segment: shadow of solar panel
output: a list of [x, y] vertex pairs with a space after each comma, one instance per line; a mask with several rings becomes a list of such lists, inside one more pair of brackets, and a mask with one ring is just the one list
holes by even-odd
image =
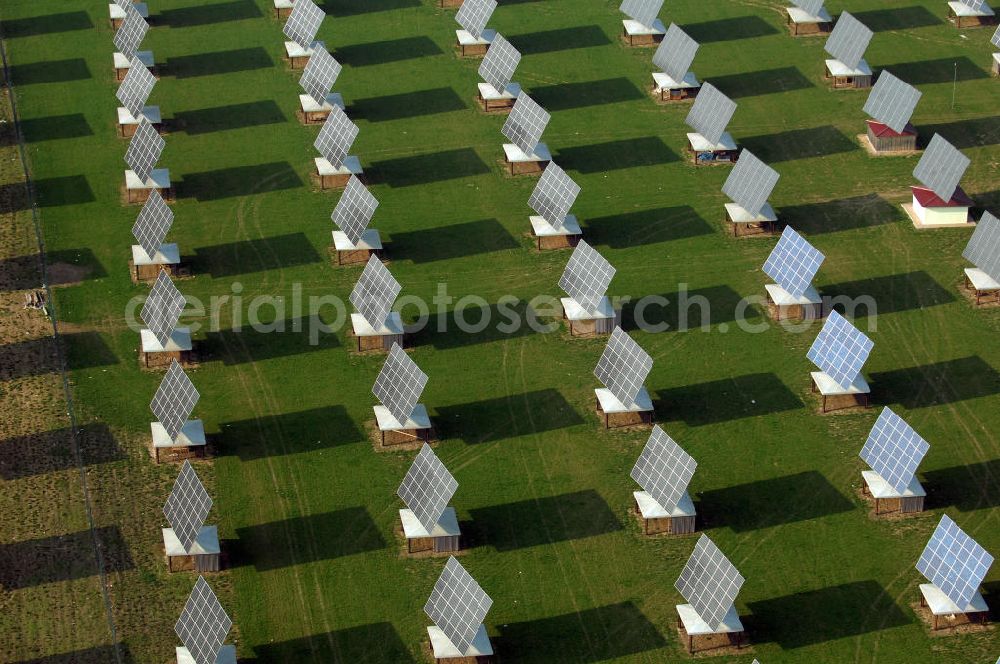
[[559, 282], [560, 287], [586, 311], [590, 313], [596, 312], [616, 271], [614, 267], [585, 241], [581, 240], [573, 252]]
[[979, 269], [986, 273], [995, 280], [1000, 281], [1000, 220], [987, 210], [983, 215], [979, 222], [962, 255]]
[[453, 556], [449, 558], [424, 608], [426, 615], [443, 631], [445, 635], [462, 654], [467, 653], [478, 630], [493, 603], [491, 599], [473, 578]]
[[764, 264], [763, 271], [792, 296], [798, 298], [809, 288], [825, 257], [790, 226], [786, 226], [777, 244]]
[[397, 495], [402, 499], [417, 518], [427, 533], [432, 532], [458, 487], [458, 483], [430, 447], [425, 442], [414, 460], [397, 491]]
[[717, 144], [720, 140], [737, 107], [736, 103], [710, 83], [705, 83], [701, 88], [684, 122], [713, 144]]
[[400, 285], [381, 261], [372, 254], [349, 298], [351, 302], [366, 321], [375, 329], [380, 329], [384, 324], [393, 304], [401, 289]]
[[698, 616], [713, 629], [721, 623], [726, 614], [732, 606], [744, 582], [742, 575], [708, 536], [703, 534], [699, 539], [692, 553], [675, 583], [675, 587], [694, 609]]
[[827, 53], [851, 69], [856, 69], [863, 58], [873, 35], [873, 32], [848, 12], [844, 10], [838, 19], [824, 47]]
[[930, 581], [958, 606], [962, 608], [966, 607], [976, 595], [994, 559], [982, 546], [967, 534], [948, 515], [944, 514], [916, 564], [916, 569]]
[[916, 179], [929, 188], [940, 198], [944, 201], [950, 201], [959, 185], [960, 181], [970, 163], [970, 159], [946, 140], [939, 134], [935, 133], [914, 170], [913, 175]]
[[904, 493], [912, 480], [917, 468], [929, 449], [929, 444], [890, 408], [886, 407], [880, 414], [871, 431], [859, 456], [899, 494]]
[[635, 406], [635, 399], [642, 387], [645, 380], [652, 368], [653, 360], [633, 339], [619, 327], [616, 326], [594, 371], [595, 375], [623, 405], [630, 407]]
[[730, 173], [722, 188], [722, 192], [752, 215], [757, 215], [765, 205], [779, 178], [779, 174], [748, 150], [743, 150], [736, 165]]
[[657, 425], [653, 430], [639, 458], [630, 473], [630, 477], [652, 496], [663, 509], [669, 512], [676, 508], [686, 491], [697, 466], [697, 462]]

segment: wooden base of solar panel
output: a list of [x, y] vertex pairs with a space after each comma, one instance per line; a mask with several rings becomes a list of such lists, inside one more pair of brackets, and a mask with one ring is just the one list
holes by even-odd
[[439, 8], [457, 8], [462, 5], [464, 0], [438, 0], [437, 4]]
[[430, 442], [433, 438], [433, 428], [425, 406], [418, 403], [406, 423], [399, 423], [384, 406], [378, 405], [373, 408], [380, 435], [381, 447], [389, 447], [424, 442]]
[[725, 221], [732, 229], [733, 237], [742, 237], [760, 235], [774, 235], [778, 229], [778, 220], [771, 205], [767, 203], [757, 215], [752, 215], [742, 207], [734, 203], [726, 203], [724, 207], [725, 211]]
[[125, 190], [124, 197], [127, 204], [144, 204], [153, 189], [157, 189], [165, 202], [172, 202], [175, 197], [170, 177], [169, 169], [154, 169], [145, 183], [131, 170], [125, 170], [124, 183]]
[[[929, 609], [932, 617], [931, 623], [934, 630], [952, 628], [969, 624], [976, 624], [987, 625], [989, 618], [989, 608], [980, 592], [976, 592], [971, 601], [966, 607], [960, 607], [950, 600], [945, 593], [933, 584], [920, 584], [919, 588], [921, 595], [920, 606]], [[941, 625], [943, 617], [945, 624]]]
[[825, 372], [811, 372], [812, 392], [820, 394], [822, 399], [822, 412], [824, 413], [856, 407], [868, 408], [870, 404], [870, 388], [864, 377], [859, 375], [851, 386], [845, 389], [838, 384]]
[[294, 7], [293, 0], [273, 0], [273, 5], [275, 18], [279, 19], [283, 19], [288, 17]]
[[992, 58], [991, 74], [995, 77], [1000, 76], [1000, 53], [993, 53]]
[[677, 535], [694, 533], [696, 529], [696, 511], [692, 500], [687, 490], [676, 507], [668, 513], [647, 491], [633, 491], [636, 513], [642, 525], [644, 535], [672, 534]]
[[521, 86], [516, 83], [510, 83], [503, 92], [497, 91], [491, 84], [480, 82], [478, 85], [478, 90], [476, 98], [476, 102], [483, 111], [489, 113], [509, 113], [521, 92]]
[[867, 89], [871, 87], [873, 82], [873, 73], [866, 61], [862, 59], [857, 67], [853, 69], [834, 59], [826, 59], [825, 63], [824, 78], [831, 83], [832, 89]]
[[400, 314], [396, 312], [391, 312], [380, 328], [373, 328], [364, 317], [357, 313], [351, 313], [352, 334], [357, 340], [357, 352], [364, 352], [373, 351], [386, 352], [390, 351], [394, 343], [404, 347], [405, 333]]
[[157, 463], [168, 462], [182, 462], [188, 459], [207, 457], [207, 442], [203, 422], [199, 419], [193, 419], [185, 422], [176, 440], [171, 440], [166, 430], [160, 422], [150, 422], [152, 452], [154, 459]]
[[342, 95], [338, 93], [333, 92], [326, 94], [323, 105], [318, 104], [309, 94], [299, 94], [300, 113], [299, 118], [301, 123], [308, 125], [323, 124], [335, 106], [344, 111], [345, 107]]
[[794, 297], [779, 285], [775, 284], [765, 284], [767, 304], [767, 310], [770, 317], [775, 320], [789, 320], [793, 321], [818, 320], [824, 317], [823, 300], [815, 288], [810, 286], [800, 297]]
[[[111, 28], [115, 31], [120, 27], [126, 16], [125, 10], [114, 3], [109, 3], [109, 17]], [[148, 19], [149, 15], [148, 8], [146, 3], [133, 3], [133, 7], [143, 18]]]
[[190, 552], [186, 552], [172, 528], [161, 528], [168, 571], [172, 573], [177, 572], [218, 572], [220, 568], [220, 554], [221, 550], [219, 541], [218, 530], [216, 526], [202, 526]]
[[132, 245], [131, 249], [132, 257], [129, 263], [130, 276], [132, 283], [144, 283], [154, 281], [158, 278], [160, 272], [164, 271], [171, 277], [176, 276], [181, 272], [180, 255], [177, 243], [161, 244], [159, 249], [151, 259], [140, 245]]
[[496, 31], [491, 29], [483, 30], [482, 36], [478, 39], [464, 29], [455, 30], [456, 34], [456, 51], [460, 57], [484, 57], [496, 35]]
[[352, 243], [344, 232], [336, 230], [332, 231], [333, 247], [337, 265], [366, 264], [371, 256], [375, 255], [382, 259], [383, 255], [383, 246], [378, 229], [365, 229], [360, 242], [356, 245]]
[[505, 143], [503, 146], [505, 167], [510, 175], [540, 175], [551, 161], [551, 153], [545, 143], [538, 143], [533, 153], [529, 155], [524, 153], [521, 149], [514, 145]]
[[876, 154], [911, 154], [917, 152], [917, 143], [918, 133], [912, 123], [908, 123], [902, 132], [896, 132], [881, 123], [874, 120], [867, 120], [865, 137], [870, 151]]
[[532, 227], [532, 235], [536, 241], [536, 249], [540, 251], [545, 250], [553, 250], [576, 247], [583, 234], [575, 215], [567, 215], [564, 219], [563, 224], [560, 228], [556, 228], [541, 216], [534, 215], [529, 217], [529, 221]]
[[819, 15], [813, 16], [798, 7], [786, 7], [788, 29], [793, 36], [822, 36], [829, 35], [833, 27], [833, 22], [832, 18], [825, 8], [821, 8]]
[[688, 144], [687, 149], [695, 165], [730, 165], [737, 162], [739, 154], [739, 148], [732, 136], [727, 132], [723, 132], [718, 143], [712, 143], [699, 133], [686, 133]]
[[696, 97], [701, 88], [701, 84], [693, 72], [688, 72], [682, 81], [677, 81], [665, 73], [655, 71], [652, 75], [653, 82], [652, 87], [652, 93], [659, 102], [671, 102], [691, 100]]
[[408, 554], [445, 553], [459, 552], [461, 535], [457, 514], [453, 507], [446, 507], [437, 523], [429, 534], [411, 510], [407, 509], [399, 509], [401, 532], [406, 541]]
[[636, 404], [631, 406], [627, 406], [621, 402], [606, 388], [599, 388], [595, 389], [596, 406], [598, 414], [603, 420], [605, 429], [651, 425], [653, 418], [653, 405], [647, 389], [643, 387], [635, 398]]
[[304, 68], [316, 47], [321, 46], [325, 47], [325, 43], [321, 40], [317, 40], [311, 43], [310, 48], [304, 48], [294, 41], [284, 41], [285, 54], [284, 58], [292, 69], [300, 69]]
[[862, 489], [863, 495], [872, 499], [875, 507], [875, 516], [886, 514], [898, 513], [905, 514], [923, 512], [926, 493], [918, 479], [914, 477], [904, 492], [899, 493], [891, 486], [876, 472], [872, 470], [862, 471], [863, 484]]
[[[139, 125], [140, 120], [134, 117], [130, 111], [123, 107], [117, 107], [117, 114], [118, 136], [122, 138], [131, 138], [134, 134]], [[159, 106], [154, 105], [152, 106], [144, 106], [141, 116], [151, 123], [158, 132], [162, 132], [163, 128], [161, 112]]]
[[[113, 66], [115, 73], [116, 81], [123, 81], [131, 66], [130, 60], [124, 53], [116, 52], [113, 55]], [[154, 67], [154, 56], [152, 51], [137, 51], [135, 55], [143, 65], [152, 71]]]
[[748, 644], [746, 632], [736, 610], [735, 605], [731, 607], [719, 625], [713, 627], [704, 622], [690, 604], [675, 605], [678, 616], [677, 626], [683, 638], [688, 653], [692, 654], [722, 648], [735, 647], [739, 649]]
[[560, 299], [563, 310], [563, 318], [567, 321], [571, 336], [581, 337], [585, 338], [610, 335], [616, 326], [620, 325], [621, 319], [620, 311], [614, 309], [609, 297], [604, 296], [600, 302], [596, 313], [587, 312], [574, 298], [565, 297]]
[[996, 24], [997, 18], [994, 11], [990, 8], [986, 6], [979, 10], [974, 9], [959, 1], [953, 0], [948, 3], [948, 20], [960, 29], [990, 26]]
[[314, 158], [315, 175], [322, 190], [333, 189], [341, 189], [345, 188], [352, 174], [362, 180], [365, 176], [358, 156], [346, 156], [342, 167], [336, 169], [326, 158], [318, 157]]
[[[237, 664], [236, 650], [235, 645], [223, 645], [216, 659], [215, 664]], [[190, 653], [186, 647], [176, 647], [175, 652], [176, 660], [176, 664], [197, 664], [196, 660]]]
[[139, 365], [147, 369], [158, 368], [166, 369], [174, 359], [183, 366], [190, 364], [193, 347], [190, 330], [185, 327], [178, 327], [173, 332], [165, 347], [163, 347], [149, 329], [140, 329]]
[[651, 27], [645, 26], [637, 21], [630, 19], [623, 19], [623, 24], [622, 39], [626, 45], [633, 47], [646, 47], [658, 44], [662, 41], [666, 33], [666, 28], [660, 19], [656, 19]]
[[489, 664], [493, 662], [493, 656], [494, 652], [484, 625], [480, 626], [467, 653], [462, 653], [447, 637], [441, 629], [436, 626], [428, 626], [427, 631], [430, 644], [431, 656], [437, 664]]
[[951, 200], [945, 203], [928, 189], [924, 187], [911, 186], [912, 198], [910, 204], [902, 204], [902, 208], [917, 230], [949, 228], [960, 228], [974, 226], [970, 212], [973, 202], [960, 186], [957, 189]]
[[976, 306], [981, 306], [984, 301], [992, 303], [1000, 304], [1000, 283], [993, 279], [987, 274], [977, 268], [965, 268], [964, 273], [965, 287], [974, 299]]

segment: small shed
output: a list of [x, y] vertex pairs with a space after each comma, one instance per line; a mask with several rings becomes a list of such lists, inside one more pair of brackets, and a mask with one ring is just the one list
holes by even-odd
[[161, 244], [153, 258], [149, 257], [140, 245], [131, 245], [132, 258], [129, 262], [130, 275], [132, 283], [145, 283], [155, 281], [162, 270], [172, 277], [178, 276], [181, 271], [180, 252], [176, 243]]
[[[131, 66], [131, 59], [123, 53], [117, 51], [113, 53], [113, 64], [116, 80], [120, 82], [125, 78]], [[135, 56], [141, 63], [155, 75], [154, 68], [154, 56], [152, 51], [145, 50], [141, 51], [136, 51]]]
[[466, 57], [481, 58], [485, 55], [497, 34], [495, 30], [485, 28], [479, 38], [474, 37], [471, 33], [464, 29], [456, 29], [456, 50], [461, 57]]
[[699, 133], [687, 133], [688, 150], [695, 165], [712, 165], [723, 164], [730, 165], [737, 162], [739, 154], [739, 149], [733, 137], [727, 132], [723, 132], [718, 143], [713, 144]]
[[985, 2], [977, 9], [957, 0], [952, 0], [948, 2], [948, 20], [954, 24], [958, 29], [987, 26], [996, 24], [996, 16], [994, 10]]
[[536, 145], [532, 154], [526, 154], [515, 145], [506, 143], [503, 146], [505, 157], [505, 164], [510, 175], [519, 175], [523, 174], [534, 175], [540, 175], [551, 161], [551, 154], [546, 144], [541, 142]]
[[811, 372], [812, 386], [812, 392], [821, 394], [822, 401], [822, 412], [824, 413], [856, 407], [868, 408], [870, 404], [870, 386], [860, 373], [852, 385], [847, 388], [843, 388], [832, 378], [824, 372]]
[[405, 333], [400, 314], [396, 312], [391, 312], [381, 327], [377, 329], [371, 326], [361, 314], [351, 313], [352, 332], [357, 341], [357, 353], [372, 351], [387, 352], [392, 349], [393, 344], [404, 346]]
[[359, 159], [356, 155], [345, 156], [342, 167], [336, 168], [325, 157], [315, 157], [314, 161], [316, 176], [319, 181], [321, 189], [343, 189], [353, 175], [364, 181], [364, 172]]
[[464, 0], [438, 0], [438, 6], [441, 8], [456, 8], [462, 5]]
[[666, 28], [661, 20], [657, 18], [654, 21], [652, 26], [646, 26], [639, 22], [632, 19], [622, 19], [623, 26], [622, 39], [628, 46], [635, 47], [643, 47], [657, 45], [664, 39], [666, 32]]
[[509, 113], [515, 103], [521, 92], [521, 86], [517, 83], [509, 83], [503, 91], [499, 91], [488, 83], [480, 82], [478, 84], [477, 103], [484, 112], [491, 113]]
[[294, 0], [273, 0], [274, 14], [276, 19], [283, 19], [288, 17], [294, 7]]
[[790, 320], [797, 321], [822, 319], [824, 315], [823, 299], [813, 285], [808, 287], [801, 296], [796, 297], [777, 284], [765, 284], [768, 315], [775, 320]]
[[[237, 664], [236, 649], [235, 645], [223, 645], [216, 659], [215, 664]], [[186, 647], [176, 647], [175, 651], [176, 659], [176, 664], [197, 664], [197, 662]]]
[[990, 299], [1000, 305], [1000, 283], [995, 280], [985, 272], [977, 268], [965, 268], [964, 271], [966, 288], [974, 295], [976, 306], [980, 306], [985, 299]]
[[218, 572], [220, 568], [220, 547], [217, 526], [203, 526], [189, 552], [185, 551], [182, 544], [172, 528], [161, 528], [169, 572], [195, 571], [199, 573], [208, 572]]
[[867, 138], [872, 149], [877, 153], [908, 152], [915, 152], [917, 148], [917, 142], [918, 132], [912, 123], [908, 123], [902, 132], [897, 132], [884, 123], [870, 119], [866, 120], [867, 128]]
[[[134, 117], [130, 111], [124, 107], [117, 107], [118, 129], [118, 136], [122, 138], [132, 138], [139, 125], [140, 119]], [[156, 129], [158, 133], [162, 133], [163, 127], [161, 112], [159, 105], [152, 105], [150, 106], [144, 106], [141, 115]]]
[[926, 493], [918, 479], [914, 476], [904, 492], [899, 493], [874, 470], [863, 470], [862, 475], [864, 483], [863, 490], [864, 495], [873, 499], [875, 506], [875, 515], [895, 513], [917, 513], [923, 511]]
[[741, 206], [735, 203], [727, 203], [724, 205], [725, 211], [724, 222], [732, 228], [734, 237], [741, 237], [757, 235], [772, 235], [778, 230], [778, 219], [770, 204], [765, 204], [759, 213], [754, 215]]
[[690, 495], [686, 491], [676, 507], [668, 513], [647, 491], [634, 491], [633, 495], [637, 514], [643, 525], [644, 535], [669, 534], [680, 535], [694, 533], [696, 529], [696, 511]]
[[648, 391], [643, 386], [635, 398], [635, 404], [629, 406], [624, 404], [618, 399], [606, 388], [596, 388], [595, 392], [597, 412], [603, 421], [605, 429], [645, 425], [652, 425], [654, 408]]
[[178, 327], [172, 333], [166, 345], [161, 345], [151, 330], [144, 328], [140, 330], [139, 362], [141, 367], [149, 369], [167, 369], [175, 359], [182, 366], [191, 365], [193, 346], [190, 329], [186, 327]]
[[442, 630], [436, 626], [428, 626], [427, 630], [432, 656], [436, 664], [490, 664], [494, 661], [493, 656], [494, 652], [484, 624], [480, 625], [469, 649], [464, 654], [450, 641]]
[[609, 297], [604, 295], [599, 304], [596, 312], [589, 312], [580, 305], [575, 299], [568, 297], [560, 298], [563, 311], [563, 317], [567, 322], [571, 336], [582, 337], [593, 337], [610, 335], [616, 327], [621, 325], [621, 311], [614, 308]]
[[380, 433], [381, 447], [388, 447], [425, 442], [430, 442], [433, 438], [433, 428], [426, 407], [418, 403], [406, 422], [400, 423], [396, 419], [385, 406], [377, 405], [373, 407], [377, 425]]
[[[111, 28], [116, 31], [126, 19], [126, 10], [113, 2], [109, 4], [109, 16]], [[140, 3], [133, 3], [132, 6], [144, 19], [149, 19], [148, 5], [141, 1]]]
[[793, 36], [818, 36], [829, 35], [832, 30], [833, 24], [832, 18], [825, 7], [821, 8], [819, 14], [815, 16], [798, 7], [786, 7], [788, 29]]
[[980, 592], [976, 592], [969, 604], [963, 608], [957, 605], [941, 590], [933, 584], [920, 584], [919, 588], [921, 595], [921, 606], [929, 609], [932, 615], [932, 626], [935, 631], [941, 629], [940, 618], [945, 617], [946, 621], [945, 628], [955, 627], [966, 624], [987, 624], [989, 617], [989, 608]]
[[701, 89], [701, 84], [694, 73], [689, 71], [682, 81], [677, 81], [667, 74], [662, 72], [654, 72], [652, 76], [653, 80], [652, 91], [657, 100], [663, 102], [669, 102], [691, 100], [695, 98]]
[[719, 625], [715, 626], [710, 625], [704, 621], [690, 604], [675, 606], [678, 616], [678, 627], [681, 632], [685, 642], [685, 646], [689, 654], [734, 646], [739, 649], [748, 643], [746, 631], [738, 615], [735, 605], [731, 607]]
[[312, 96], [307, 94], [299, 94], [300, 114], [300, 119], [301, 123], [306, 125], [323, 124], [332, 111], [333, 107], [339, 107], [342, 111], [346, 108], [341, 94], [334, 92], [328, 92], [325, 97], [323, 105], [318, 104]]
[[429, 552], [438, 553], [451, 553], [459, 551], [461, 535], [456, 510], [452, 507], [446, 507], [434, 528], [428, 533], [412, 511], [408, 509], [399, 509], [402, 531], [407, 543], [407, 553], [412, 554]]
[[186, 421], [176, 439], [171, 440], [164, 426], [159, 422], [150, 422], [151, 436], [154, 460], [158, 463], [165, 462], [182, 462], [189, 459], [198, 458], [203, 458], [207, 456], [207, 442], [203, 422], [199, 418]]
[[157, 189], [165, 202], [173, 202], [175, 198], [171, 182], [169, 169], [153, 169], [147, 181], [143, 182], [133, 170], [129, 169], [125, 171], [125, 198], [128, 204], [143, 204], [148, 198], [151, 190]]
[[321, 40], [315, 40], [308, 48], [304, 48], [294, 41], [284, 41], [285, 54], [284, 58], [288, 63], [291, 69], [303, 69], [308, 62], [316, 47], [321, 46], [325, 48], [325, 42]]
[[383, 246], [378, 229], [365, 229], [361, 239], [357, 244], [351, 243], [345, 232], [337, 230], [332, 231], [333, 248], [336, 256], [337, 265], [365, 264], [373, 254], [383, 260]]
[[916, 227], [923, 228], [961, 227], [971, 224], [970, 209], [974, 203], [961, 187], [957, 188], [951, 200], [944, 201], [928, 188], [920, 186], [911, 186], [912, 197], [911, 219]]
[[551, 225], [544, 217], [536, 215], [529, 216], [529, 221], [532, 227], [532, 233], [536, 241], [536, 249], [540, 251], [568, 248], [576, 248], [582, 235], [582, 231], [575, 215], [569, 214], [564, 219], [562, 226], [558, 228]]
[[825, 62], [825, 77], [831, 84], [834, 89], [867, 89], [871, 87], [873, 82], [873, 72], [867, 62], [863, 58], [856, 68], [851, 68], [838, 60], [828, 58]]

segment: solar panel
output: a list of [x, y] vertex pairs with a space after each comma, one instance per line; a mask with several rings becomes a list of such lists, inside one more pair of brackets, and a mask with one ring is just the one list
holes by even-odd
[[931, 190], [944, 201], [950, 201], [954, 195], [964, 174], [971, 160], [939, 134], [935, 134], [931, 140], [913, 172], [914, 177]]
[[541, 176], [529, 198], [528, 205], [556, 229], [562, 228], [564, 221], [577, 197], [581, 189], [563, 169], [551, 161]]
[[852, 70], [858, 67], [871, 40], [873, 35], [872, 31], [848, 12], [844, 10], [838, 19], [824, 47], [826, 52]]
[[309, 49], [315, 38], [325, 15], [324, 11], [310, 0], [295, 1], [291, 14], [282, 29], [285, 35], [304, 49]]
[[385, 266], [376, 256], [372, 255], [365, 267], [349, 298], [351, 302], [362, 316], [373, 328], [378, 329], [383, 326], [395, 300], [401, 290], [400, 285]]
[[663, 4], [663, 0], [623, 0], [620, 6], [620, 11], [634, 20], [646, 27], [652, 27]]
[[371, 194], [356, 176], [352, 175], [349, 180], [347, 185], [331, 216], [332, 220], [347, 236], [350, 242], [356, 246], [361, 240], [379, 203], [375, 197]]
[[129, 167], [142, 182], [147, 182], [165, 146], [165, 142], [158, 132], [146, 118], [142, 117], [126, 151], [125, 160]]
[[798, 298], [809, 288], [825, 257], [790, 226], [786, 226], [777, 244], [763, 265], [763, 271], [792, 296]]
[[478, 70], [481, 77], [498, 92], [502, 94], [510, 83], [521, 58], [520, 52], [501, 35], [497, 34], [493, 40]]
[[138, 48], [145, 36], [149, 28], [148, 23], [135, 8], [131, 3], [126, 10], [126, 17], [116, 32], [113, 39], [116, 49], [130, 59], [135, 55]]
[[792, 0], [793, 4], [801, 9], [811, 16], [818, 16], [822, 10], [824, 4], [824, 0]]
[[412, 413], [428, 380], [427, 376], [406, 353], [399, 345], [394, 343], [373, 387], [373, 393], [399, 423], [405, 423]]
[[497, 6], [496, 0], [464, 0], [456, 14], [455, 19], [460, 25], [476, 39], [480, 39], [488, 21]]
[[424, 608], [425, 613], [463, 655], [467, 654], [482, 622], [493, 604], [492, 600], [472, 577], [454, 557], [449, 558]]
[[986, 0], [959, 0], [963, 4], [969, 7], [975, 11], [980, 11], [987, 5]]
[[559, 282], [560, 287], [585, 310], [590, 313], [596, 312], [616, 271], [610, 263], [586, 242], [581, 240], [573, 252]]
[[737, 162], [724, 184], [722, 190], [732, 201], [739, 205], [752, 215], [757, 215], [762, 210], [779, 179], [779, 174], [745, 148], [741, 153]]
[[872, 341], [837, 312], [831, 311], [820, 332], [807, 353], [807, 358], [811, 361], [822, 371], [828, 375], [840, 386], [845, 389], [849, 388], [858, 376], [873, 347]]
[[663, 39], [654, 54], [653, 63], [675, 81], [681, 82], [687, 74], [700, 45], [673, 22], [668, 28]]
[[190, 462], [185, 460], [166, 503], [163, 512], [175, 534], [178, 538], [186, 553], [190, 553], [213, 503]]
[[173, 283], [165, 271], [161, 270], [141, 311], [141, 317], [152, 332], [161, 346], [166, 346], [184, 308], [186, 300]]
[[156, 189], [152, 189], [132, 228], [133, 235], [145, 252], [151, 261], [154, 257], [163, 241], [173, 222], [173, 212]]
[[628, 407], [634, 406], [636, 397], [642, 388], [645, 380], [651, 370], [653, 363], [652, 358], [633, 340], [620, 327], [616, 327], [611, 336], [594, 371], [595, 375], [620, 402]]
[[980, 586], [994, 560], [993, 556], [967, 534], [947, 515], [943, 515], [916, 565], [916, 569], [919, 571], [961, 609], [965, 608], [977, 594]]
[[721, 623], [732, 606], [744, 582], [742, 575], [707, 535], [702, 534], [674, 586], [693, 608], [700, 618], [713, 629]]
[[409, 469], [397, 491], [397, 495], [403, 500], [419, 521], [427, 533], [431, 533], [458, 487], [458, 483], [436, 455], [428, 444], [424, 443]]
[[1000, 220], [988, 211], [983, 214], [976, 227], [962, 255], [994, 280], [1000, 281]]
[[701, 88], [684, 122], [712, 144], [718, 144], [737, 107], [736, 103], [710, 83], [704, 83]]
[[114, 4], [118, 6], [123, 9], [127, 9], [132, 3], [132, 0], [114, 0]]
[[684, 495], [697, 467], [697, 462], [656, 424], [639, 458], [633, 468], [630, 475], [645, 491], [649, 493], [664, 510], [672, 512]]
[[140, 60], [134, 57], [130, 62], [129, 70], [116, 92], [116, 96], [121, 103], [132, 114], [133, 118], [138, 118], [142, 112], [145, 104], [156, 82], [155, 78]]
[[898, 133], [905, 129], [922, 94], [919, 90], [896, 77], [887, 71], [882, 71], [867, 100], [863, 110], [876, 120], [888, 126], [894, 131]]
[[884, 408], [868, 436], [866, 443], [860, 453], [860, 457], [899, 494], [903, 493], [913, 479], [916, 470], [929, 448], [929, 444], [889, 407]]
[[502, 128], [502, 134], [527, 155], [532, 154], [537, 146], [551, 116], [527, 94], [521, 93], [518, 97], [511, 111]]
[[991, 38], [991, 44], [999, 48], [1000, 48], [1000, 27], [998, 27]]
[[317, 44], [304, 69], [299, 81], [300, 87], [314, 100], [317, 105], [323, 106], [330, 91], [341, 73], [342, 65], [322, 46]]
[[338, 106], [334, 106], [324, 123], [313, 145], [321, 155], [328, 160], [333, 167], [339, 169], [343, 167], [344, 160], [359, 132], [358, 128]]
[[213, 591], [203, 577], [199, 577], [175, 626], [175, 632], [187, 648], [194, 660], [195, 664], [216, 664], [219, 653], [232, 626], [232, 621], [222, 607]]
[[176, 442], [178, 436], [191, 414], [200, 397], [199, 393], [179, 363], [174, 359], [160, 384], [150, 404], [150, 409], [164, 428], [172, 442]]

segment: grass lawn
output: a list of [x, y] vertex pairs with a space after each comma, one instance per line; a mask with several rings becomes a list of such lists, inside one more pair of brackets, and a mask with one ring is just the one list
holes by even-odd
[[[656, 420], [700, 463], [692, 484], [700, 524], [748, 579], [737, 602], [754, 649], [727, 662], [991, 663], [1000, 651], [998, 632], [933, 637], [915, 613], [921, 577], [912, 566], [943, 511], [996, 555], [1000, 553], [999, 308], [974, 310], [959, 289], [967, 230], [917, 232], [903, 215], [916, 158], [869, 158], [857, 144], [866, 92], [832, 91], [824, 85], [822, 40], [788, 36], [781, 2], [670, 0], [661, 14], [702, 43], [693, 69], [740, 103], [729, 132], [783, 175], [770, 203], [827, 256], [816, 283], [825, 295], [873, 295], [879, 306], [868, 367], [875, 409], [823, 417], [809, 388], [807, 349], [819, 327], [791, 334], [752, 307], [753, 335], [734, 324], [739, 299], [764, 293], [761, 266], [774, 240], [731, 238], [722, 223], [724, 167], [697, 169], [685, 160], [686, 106], [658, 107], [648, 94], [652, 51], [623, 47], [617, 1], [502, 2], [490, 23], [525, 54], [515, 79], [554, 116], [543, 139], [583, 191], [574, 209], [587, 240], [618, 268], [612, 295], [703, 295], [711, 304], [708, 329], [632, 335], [656, 360], [647, 385], [656, 402]], [[206, 329], [207, 316], [192, 312], [202, 364], [189, 373], [202, 394], [198, 408], [218, 455], [197, 469], [214, 497], [227, 570], [209, 579], [237, 624], [232, 635], [242, 662], [425, 662], [423, 605], [444, 560], [403, 559], [395, 530], [400, 502], [394, 495], [413, 453], [376, 453], [368, 440], [374, 380], [383, 358], [353, 355], [343, 330], [311, 344], [307, 331], [294, 331], [293, 296], [348, 295], [361, 268], [336, 268], [328, 255], [334, 193], [318, 191], [310, 180], [315, 130], [296, 121], [298, 77], [282, 60], [283, 37], [268, 0], [149, 0], [153, 26], [145, 41], [162, 72], [151, 98], [172, 126], [160, 166], [168, 167], [179, 192], [170, 239], [192, 261], [195, 277], [176, 283], [187, 296], [286, 297], [284, 334], [233, 329], [233, 301], [222, 306], [222, 330]], [[430, 378], [424, 397], [441, 439], [436, 451], [461, 484], [453, 502], [471, 546], [460, 559], [495, 601], [486, 622], [502, 662], [681, 662], [673, 585], [696, 537], [644, 539], [629, 511], [634, 484], [627, 475], [648, 433], [602, 431], [592, 408], [595, 366], [604, 342], [528, 332], [466, 334], [456, 329], [453, 303], [431, 318], [449, 329], [417, 334], [412, 356]], [[55, 290], [77, 418], [112, 435], [84, 448], [98, 534], [104, 544], [117, 641], [89, 609], [100, 601], [59, 603], [52, 588], [87, 576], [60, 571], [68, 560], [93, 560], [82, 540], [67, 540], [47, 572], [0, 594], [0, 660], [106, 663], [116, 642], [125, 662], [167, 662], [177, 642], [172, 627], [195, 578], [166, 574], [159, 533], [162, 508], [177, 468], [153, 465], [146, 450], [150, 400], [160, 376], [137, 369], [137, 334], [126, 326], [125, 305], [148, 289], [130, 284], [126, 267], [136, 208], [119, 203], [125, 141], [115, 138], [111, 32], [102, 2], [5, 0], [0, 12], [50, 263], [74, 266], [74, 281]], [[405, 296], [478, 295], [495, 305], [502, 296], [560, 295], [557, 282], [569, 253], [533, 250], [526, 202], [535, 180], [502, 175], [501, 116], [482, 115], [474, 106], [478, 61], [455, 58], [453, 13], [428, 0], [327, 0], [321, 37], [345, 67], [337, 85], [361, 131], [355, 147], [381, 204], [374, 218]], [[913, 120], [925, 141], [939, 131], [973, 160], [962, 184], [978, 205], [998, 209], [1000, 87], [989, 75], [991, 30], [958, 31], [944, 20], [945, 3], [932, 0], [830, 1], [831, 14], [846, 9], [877, 31], [866, 60], [918, 86], [924, 93]], [[926, 513], [902, 520], [873, 520], [860, 494], [860, 448], [882, 405], [890, 405], [932, 443], [920, 475], [929, 493]], [[2, 478], [2, 502], [46, 514], [39, 478]], [[1000, 608], [1000, 564], [987, 579], [987, 602]], [[64, 535], [81, 531], [78, 504], [67, 502]], [[0, 528], [0, 558], [19, 540]], [[77, 471], [58, 467], [43, 477], [59, 482]], [[660, 317], [674, 325], [680, 316], [674, 303]]]

